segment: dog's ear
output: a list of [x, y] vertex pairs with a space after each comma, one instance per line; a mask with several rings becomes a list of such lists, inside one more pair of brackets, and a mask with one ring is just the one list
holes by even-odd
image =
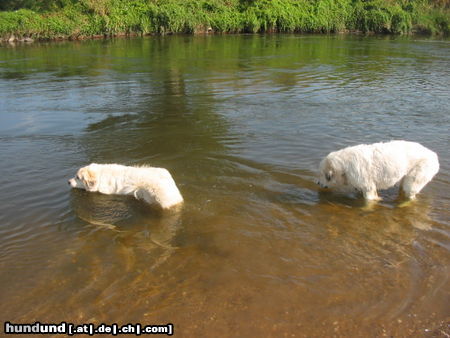
[[92, 169], [87, 167], [88, 168], [84, 168], [80, 169], [79, 175], [85, 186], [86, 186], [86, 190], [91, 191], [92, 191], [95, 186], [97, 182], [97, 177], [96, 173]]

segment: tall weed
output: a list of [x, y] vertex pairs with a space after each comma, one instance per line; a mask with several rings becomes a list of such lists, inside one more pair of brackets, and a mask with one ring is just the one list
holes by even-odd
[[73, 38], [96, 35], [192, 33], [199, 33], [211, 30], [221, 33], [258, 32], [329, 32], [354, 31], [381, 33], [404, 34], [415, 32], [434, 34], [450, 34], [449, 4], [447, 0], [254, 0], [64, 0], [64, 5], [51, 11], [37, 12], [27, 9], [10, 12], [0, 11], [0, 38], [6, 39], [13, 34], [17, 36], [29, 36], [37, 38]]

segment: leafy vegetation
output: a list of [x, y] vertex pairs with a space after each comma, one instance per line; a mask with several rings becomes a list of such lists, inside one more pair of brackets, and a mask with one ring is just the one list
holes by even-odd
[[126, 34], [154, 34], [215, 32], [226, 33], [287, 32], [333, 32], [356, 31], [380, 33], [406, 34], [416, 32], [434, 34], [450, 34], [450, 0], [251, 0], [56, 0], [2, 0], [0, 7], [0, 38], [8, 39], [12, 36], [20, 38], [29, 37], [37, 39], [78, 38], [94, 36], [110, 36]]

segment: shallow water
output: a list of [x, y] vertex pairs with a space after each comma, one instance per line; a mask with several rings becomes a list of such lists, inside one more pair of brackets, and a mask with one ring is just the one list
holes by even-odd
[[[450, 299], [450, 152], [449, 148], [450, 106], [450, 44], [448, 40], [346, 36], [246, 35], [230, 36], [170, 37], [0, 46], [0, 257], [0, 319], [14, 323], [39, 322], [174, 324], [176, 335], [183, 336], [406, 336], [449, 334]], [[391, 139], [405, 139], [421, 143], [438, 153], [442, 170], [413, 203], [402, 207], [395, 188], [382, 193], [383, 201], [371, 209], [365, 207], [361, 198], [320, 191], [314, 182], [318, 163], [329, 152], [345, 146]], [[182, 211], [159, 215], [131, 197], [104, 195], [69, 189], [67, 181], [79, 167], [91, 162], [154, 165], [170, 169], [186, 201]]]

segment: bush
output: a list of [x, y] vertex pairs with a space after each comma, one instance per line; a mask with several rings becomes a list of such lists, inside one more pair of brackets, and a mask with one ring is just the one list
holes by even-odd
[[19, 36], [29, 36], [37, 38], [73, 38], [96, 35], [190, 33], [206, 32], [210, 27], [216, 32], [337, 32], [351, 30], [380, 33], [406, 34], [412, 32], [424, 32], [432, 34], [450, 34], [448, 2], [443, 0], [276, 0], [94, 0], [58, 0], [37, 12], [30, 9], [22, 9], [12, 12], [0, 12], [0, 37], [4, 39], [13, 34]]

